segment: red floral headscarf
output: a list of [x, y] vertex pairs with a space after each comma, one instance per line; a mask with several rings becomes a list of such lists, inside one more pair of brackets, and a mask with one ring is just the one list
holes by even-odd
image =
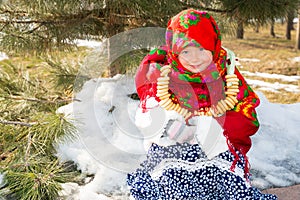
[[203, 48], [212, 52], [214, 57], [215, 62], [219, 57], [220, 52], [221, 48], [221, 38], [220, 31], [215, 21], [209, 14], [205, 12], [192, 9], [188, 9], [181, 12], [172, 18], [168, 23], [166, 34], [166, 41], [168, 50], [174, 54], [178, 54], [181, 50], [187, 46], [193, 45], [198, 46], [202, 46]]
[[[220, 31], [215, 21], [210, 15], [205, 12], [199, 11], [193, 9], [189, 9], [181, 12], [172, 18], [168, 23], [166, 34], [166, 45], [145, 57], [138, 72], [137, 71], [136, 82], [137, 90], [142, 102], [149, 97], [156, 97], [156, 83], [159, 76], [159, 69], [164, 65], [171, 65], [172, 69], [169, 74], [170, 80], [169, 89], [172, 101], [178, 103], [183, 107], [187, 109], [193, 113], [196, 110], [216, 104], [219, 100], [224, 98], [224, 87], [221, 77], [225, 72], [226, 51], [221, 48], [221, 40]], [[212, 52], [213, 56], [213, 62], [204, 71], [197, 73], [193, 73], [186, 69], [179, 61], [178, 56], [181, 50], [188, 46], [194, 46], [203, 48]]]

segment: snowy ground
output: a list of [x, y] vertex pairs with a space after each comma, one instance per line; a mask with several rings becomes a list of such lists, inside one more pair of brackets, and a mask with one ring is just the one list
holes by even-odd
[[[113, 194], [114, 199], [125, 199], [128, 197], [121, 195], [128, 193], [125, 180], [127, 173], [134, 170], [145, 156], [145, 152], [142, 145], [142, 138], [133, 121], [138, 102], [131, 99], [126, 95], [135, 92], [133, 80], [123, 76], [117, 76], [111, 79], [95, 79], [91, 80], [85, 84], [83, 89], [75, 96], [82, 102], [75, 102], [59, 109], [60, 111], [70, 115], [70, 118], [74, 118], [80, 122], [79, 137], [78, 141], [73, 143], [60, 145], [59, 150], [60, 157], [64, 160], [73, 160], [84, 173], [90, 173], [95, 174], [95, 178], [82, 187], [75, 184], [65, 184], [65, 196], [76, 191], [72, 198], [82, 200], [89, 199], [111, 199], [107, 197]], [[257, 111], [259, 116], [261, 127], [259, 131], [253, 138], [253, 147], [249, 153], [249, 158], [251, 163], [253, 178], [252, 184], [260, 188], [266, 188], [274, 186], [285, 186], [300, 183], [300, 160], [297, 155], [300, 153], [300, 136], [297, 134], [300, 127], [299, 113], [295, 111], [300, 109], [300, 104], [286, 105], [269, 103], [262, 93], [258, 93], [261, 99], [261, 104]], [[299, 88], [296, 83], [300, 78], [299, 76], [284, 76], [275, 74], [259, 73], [254, 74], [249, 72], [243, 71], [244, 74], [273, 79], [283, 80], [291, 84], [269, 84], [263, 81], [257, 81], [253, 79], [247, 79], [248, 82], [263, 90], [277, 91], [282, 88], [292, 92], [299, 92]], [[297, 62], [297, 58], [292, 59]], [[93, 47], [96, 44], [92, 42]]]
[[0, 174], [0, 187], [1, 187], [3, 180], [3, 176], [4, 175]]
[[[80, 102], [75, 102], [60, 108], [59, 111], [69, 115], [73, 119], [79, 128], [79, 137], [77, 141], [67, 144], [61, 144], [58, 149], [60, 157], [64, 160], [71, 160], [78, 164], [78, 168], [82, 170], [84, 173], [95, 174], [95, 178], [87, 184], [83, 186], [74, 185], [66, 185], [69, 189], [65, 190], [66, 194], [70, 191], [70, 186], [76, 193], [76, 198], [81, 200], [88, 199], [107, 199], [103, 195], [115, 193], [124, 193], [128, 192], [126, 186], [126, 173], [134, 170], [145, 154], [142, 144], [142, 139], [140, 134], [133, 121], [138, 102], [133, 100], [127, 96], [135, 91], [132, 79], [120, 75], [110, 79], [94, 79], [87, 82], [81, 92], [77, 94], [76, 99], [80, 99]], [[257, 134], [252, 138], [253, 142], [253, 146], [249, 153], [249, 157], [253, 176], [253, 185], [262, 188], [267, 188], [273, 186], [285, 186], [300, 183], [300, 161], [299, 157], [300, 151], [300, 135], [298, 134], [300, 127], [300, 103], [291, 105], [275, 104], [268, 102], [262, 93], [258, 93], [261, 99], [261, 104], [257, 110], [261, 126]], [[277, 90], [276, 86], [272, 89]]]
[[2, 52], [0, 52], [0, 61], [7, 59], [9, 59], [6, 53]]

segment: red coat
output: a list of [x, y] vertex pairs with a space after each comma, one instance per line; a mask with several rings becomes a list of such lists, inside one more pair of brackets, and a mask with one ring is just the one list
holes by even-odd
[[[250, 136], [256, 133], [259, 127], [259, 123], [257, 119], [255, 108], [259, 105], [259, 98], [248, 85], [243, 77], [236, 68], [234, 73], [235, 73], [240, 81], [239, 82], [239, 92], [237, 96], [238, 102], [232, 110], [227, 111], [225, 115], [216, 119], [223, 128], [225, 137], [228, 139], [229, 145], [240, 151], [244, 155], [248, 152], [251, 146], [251, 141]], [[136, 74], [135, 80], [137, 91], [141, 101], [141, 107], [146, 109], [146, 100], [151, 97], [155, 97], [158, 102], [160, 100], [156, 96], [156, 81], [160, 74], [159, 68], [164, 65], [168, 64], [165, 47], [161, 47], [150, 52], [143, 60]], [[192, 86], [197, 93], [206, 94], [211, 94], [207, 90], [206, 83], [192, 84]], [[198, 99], [199, 107], [206, 106], [210, 106], [213, 102], [208, 97], [207, 102]], [[225, 65], [224, 73], [220, 73], [221, 79], [225, 82], [226, 69]], [[221, 98], [220, 92], [217, 92], [215, 98]], [[180, 97], [177, 102], [184, 107], [184, 102], [180, 102]], [[178, 90], [185, 90], [179, 87]]]

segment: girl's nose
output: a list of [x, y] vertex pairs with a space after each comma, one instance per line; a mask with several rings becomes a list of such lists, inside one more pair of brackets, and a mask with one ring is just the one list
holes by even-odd
[[189, 60], [190, 63], [197, 64], [199, 61], [201, 56], [200, 53], [194, 52], [193, 52], [190, 57]]

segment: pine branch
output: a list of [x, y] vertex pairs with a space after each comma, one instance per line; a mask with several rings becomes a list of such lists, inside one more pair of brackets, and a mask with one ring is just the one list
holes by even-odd
[[34, 28], [33, 29], [23, 33], [27, 34], [30, 34], [36, 31], [44, 25], [42, 24], [40, 24]]
[[25, 164], [28, 165], [29, 158], [30, 152], [30, 148], [32, 144], [32, 138], [30, 132], [27, 136], [28, 140], [27, 143], [27, 147], [25, 153]]
[[24, 16], [26, 13], [27, 15], [27, 12], [23, 10], [17, 10], [15, 9], [13, 10], [5, 8], [4, 10], [4, 8], [0, 8], [0, 12], [1, 10], [0, 14], [8, 14], [6, 13], [11, 14], [15, 14], [13, 15], [18, 14], [22, 14]]
[[51, 100], [47, 99], [47, 100], [40, 99], [28, 97], [16, 96], [10, 95], [12, 96], [4, 96], [4, 98], [9, 99], [18, 100], [22, 100], [34, 102], [43, 103], [53, 104], [62, 103], [67, 103], [75, 101], [81, 102], [81, 100], [75, 98], [65, 99], [57, 99]]
[[[66, 14], [50, 18], [42, 19], [31, 19], [31, 20], [24, 18], [26, 19], [4, 20], [0, 20], [0, 24], [38, 24], [42, 25], [53, 24], [69, 24], [74, 22], [77, 23], [80, 21], [85, 21], [91, 19], [101, 19], [101, 22], [108, 22], [110, 17], [105, 15], [105, 10], [103, 9], [95, 9], [91, 10], [80, 10], [79, 13], [75, 14]], [[136, 15], [132, 14], [122, 14], [118, 13], [110, 12], [110, 15], [122, 18], [134, 18], [139, 19], [141, 18]], [[29, 16], [29, 13], [22, 11], [17, 12], [8, 10], [5, 10], [1, 12], [3, 13], [7, 13], [13, 16], [13, 15], [22, 13], [22, 16]]]
[[36, 20], [8, 20], [10, 21], [6, 20], [0, 20], [0, 23], [3, 24], [13, 23], [14, 24], [26, 24], [39, 23], [43, 24], [48, 23], [53, 23], [53, 21]]
[[31, 122], [29, 123], [17, 121], [12, 121], [0, 120], [1, 125], [2, 124], [9, 125], [18, 125], [23, 126], [30, 127], [37, 124], [39, 122]]
[[0, 29], [0, 33], [1, 32], [8, 26], [10, 25], [7, 23]]
[[185, 7], [194, 7], [198, 9], [204, 10], [212, 12], [221, 13], [226, 13], [231, 12], [235, 9], [234, 8], [229, 10], [230, 9], [219, 9], [205, 6], [205, 3], [201, 2], [197, 2], [197, 4], [185, 2], [186, 1], [180, 1], [180, 4]]
[[137, 19], [139, 18], [135, 15], [127, 15], [115, 13], [111, 13], [111, 15], [124, 18], [137, 18]]

